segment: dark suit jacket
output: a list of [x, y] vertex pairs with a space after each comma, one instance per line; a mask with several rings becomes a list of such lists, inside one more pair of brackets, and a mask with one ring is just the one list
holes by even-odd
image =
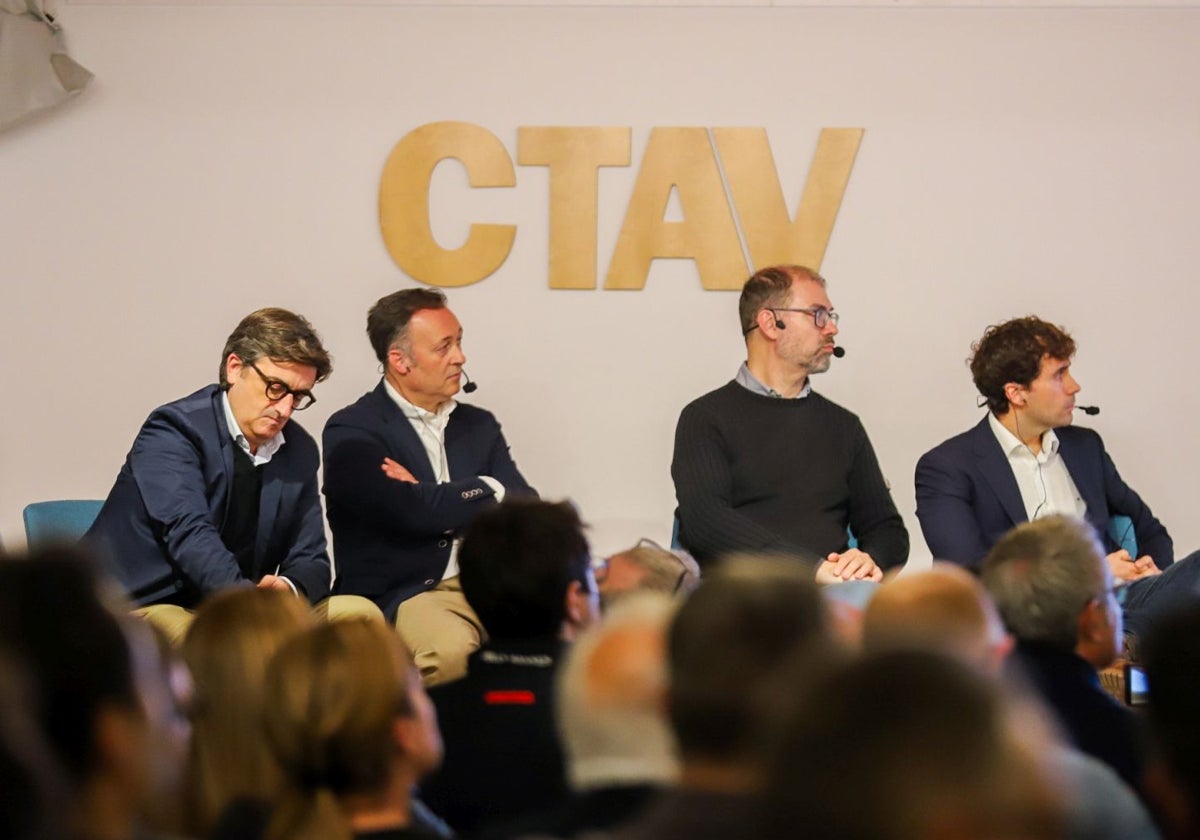
[[1043, 644], [1019, 642], [1006, 667], [1008, 671], [1028, 678], [1076, 747], [1108, 765], [1135, 791], [1141, 791], [1143, 766], [1137, 720], [1131, 711], [1118, 703], [1101, 686], [1098, 674], [1090, 664], [1070, 651], [1062, 651]]
[[[323, 434], [325, 492], [338, 572], [337, 592], [370, 597], [391, 619], [400, 602], [439, 583], [449, 560], [452, 541], [480, 511], [494, 504], [494, 491], [479, 477], [486, 475], [499, 481], [511, 496], [534, 494], [512, 459], [499, 425], [491, 412], [460, 402], [451, 415], [444, 434], [451, 481], [439, 485], [424, 448], [404, 413], [388, 395], [382, 381], [375, 389], [330, 417]], [[385, 456], [399, 462], [418, 479], [417, 485], [390, 479], [380, 470]]]
[[[234, 471], [233, 448], [217, 385], [211, 385], [189, 396], [156, 409], [144, 423], [87, 538], [95, 543], [113, 572], [138, 606], [167, 602], [193, 608], [209, 593], [231, 585], [248, 582], [221, 538]], [[263, 468], [255, 558], [256, 579], [269, 572], [287, 576], [313, 603], [329, 594], [330, 570], [316, 475], [320, 457], [314, 440], [293, 420], [284, 428], [285, 443]]]
[[[921, 457], [915, 470], [917, 514], [926, 541], [934, 557], [977, 569], [988, 550], [1004, 533], [1027, 519], [1014, 473], [986, 418], [972, 429], [946, 441]], [[1131, 517], [1141, 555], [1149, 554], [1160, 568], [1165, 568], [1174, 561], [1173, 543], [1167, 532], [1140, 497], [1120, 477], [1098, 434], [1090, 429], [1070, 426], [1056, 429], [1060, 444], [1059, 452], [1087, 507], [1086, 519], [1096, 528], [1110, 553], [1120, 548], [1108, 533], [1109, 519], [1116, 514]]]

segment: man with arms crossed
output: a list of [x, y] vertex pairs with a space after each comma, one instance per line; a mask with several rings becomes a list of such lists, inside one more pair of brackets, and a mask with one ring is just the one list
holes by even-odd
[[86, 538], [95, 542], [140, 612], [178, 641], [182, 638], [198, 604], [211, 593], [229, 586], [249, 583], [296, 593], [314, 603], [326, 597], [330, 587], [330, 568], [316, 476], [320, 456], [314, 441], [290, 416], [315, 402], [311, 389], [331, 373], [331, 360], [308, 320], [287, 310], [270, 308], [257, 311], [244, 318], [225, 343], [218, 382], [155, 410], [143, 425], [105, 503]]
[[397, 627], [428, 685], [460, 677], [465, 672], [466, 658], [479, 644], [481, 631], [478, 619], [467, 604], [458, 581], [457, 548], [462, 532], [477, 514], [510, 495], [535, 495], [513, 461], [498, 422], [490, 412], [455, 400], [463, 375], [462, 328], [439, 291], [409, 288], [381, 298], [368, 313], [367, 334], [385, 375], [376, 388], [331, 417], [324, 430], [325, 484], [329, 519], [339, 571], [338, 592], [369, 597], [392, 619], [398, 616]]
[[[681, 542], [703, 566], [733, 551], [775, 551], [801, 555], [812, 562], [819, 582], [882, 578], [882, 569], [902, 565], [908, 557], [908, 535], [893, 502], [869, 440], [857, 416], [812, 391], [808, 376], [828, 370], [834, 352], [838, 320], [820, 274], [798, 265], [763, 268], [747, 280], [738, 305], [747, 349], [747, 360], [732, 381], [686, 406], [677, 425], [672, 474], [676, 489]], [[857, 539], [858, 548], [848, 548], [848, 525]]]
[[[921, 457], [916, 468], [917, 515], [932, 555], [977, 570], [989, 549], [1013, 526], [1055, 513], [1085, 517], [1105, 542], [1107, 561], [1115, 579], [1128, 584], [1125, 607], [1126, 628], [1137, 637], [1145, 634], [1152, 616], [1196, 586], [1200, 565], [1190, 559], [1175, 564], [1172, 539], [1137, 493], [1123, 481], [1097, 432], [1071, 425], [1080, 386], [1069, 371], [1076, 344], [1064, 329], [1030, 315], [989, 327], [975, 346], [970, 365], [975, 384], [990, 411], [973, 429], [949, 439]], [[1131, 557], [1110, 532], [1110, 520], [1117, 515], [1129, 516], [1141, 557]]]

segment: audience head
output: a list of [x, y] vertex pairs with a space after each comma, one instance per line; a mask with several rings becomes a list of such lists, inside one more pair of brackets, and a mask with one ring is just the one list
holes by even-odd
[[62, 811], [66, 804], [66, 793], [58, 766], [46, 744], [38, 724], [25, 674], [5, 653], [0, 652], [0, 837], [16, 840], [54, 840], [65, 835], [61, 822]]
[[947, 657], [920, 652], [892, 652], [866, 657], [796, 685], [789, 695], [797, 699], [775, 742], [762, 808], [765, 823], [762, 835], [772, 840], [799, 835], [824, 840], [1038, 840], [1062, 837], [1060, 805], [1053, 792], [1055, 788], [1036, 756], [1043, 729], [1039, 718], [1023, 719], [1024, 706], [1008, 704], [998, 684], [979, 670]]
[[148, 742], [151, 736], [136, 685], [130, 645], [115, 613], [107, 606], [103, 584], [93, 570], [97, 564], [79, 548], [61, 547], [34, 551], [29, 557], [0, 561], [0, 648], [24, 678], [36, 724], [56, 766], [61, 770], [71, 803], [65, 818], [71, 831], [81, 837], [130, 834], [147, 785]]
[[827, 647], [825, 606], [808, 567], [793, 557], [734, 555], [725, 560], [680, 607], [668, 635], [669, 688], [668, 693], [669, 718], [679, 744], [685, 785], [697, 765], [729, 768], [730, 781], [755, 783], [761, 754], [761, 721], [769, 698], [771, 672], [806, 648]]
[[590, 564], [590, 555], [582, 524], [574, 508], [567, 502], [552, 503], [526, 499], [509, 499], [479, 514], [467, 529], [458, 554], [462, 592], [491, 638], [512, 640], [562, 637], [571, 638], [594, 620], [598, 612], [598, 598]]
[[596, 566], [596, 579], [602, 604], [607, 608], [619, 597], [635, 591], [653, 591], [670, 595], [691, 593], [699, 582], [701, 573], [697, 562], [686, 551], [668, 551], [650, 539], [642, 539], [633, 548], [611, 555]]
[[149, 783], [140, 814], [142, 827], [155, 835], [180, 836], [183, 832], [182, 818], [185, 772], [191, 737], [190, 711], [192, 703], [192, 687], [190, 673], [178, 649], [173, 646], [164, 631], [149, 622], [122, 615], [121, 622], [131, 647], [135, 680], [151, 736], [147, 758]]
[[287, 793], [271, 823], [268, 837], [294, 839], [348, 837], [356, 819], [378, 812], [399, 813], [407, 823], [412, 785], [441, 763], [442, 747], [435, 712], [415, 668], [394, 631], [379, 621], [347, 620], [319, 626], [288, 641], [267, 669], [267, 702], [271, 712], [266, 719], [267, 739], [283, 770]]
[[1149, 688], [1148, 713], [1149, 727], [1162, 763], [1151, 775], [1153, 782], [1146, 785], [1165, 820], [1167, 838], [1200, 837], [1200, 673], [1200, 596], [1193, 595], [1191, 603], [1166, 616], [1155, 626], [1141, 647], [1141, 654]]
[[739, 316], [743, 335], [748, 336], [758, 325], [759, 313], [769, 309], [787, 307], [791, 305], [793, 282], [798, 281], [812, 281], [824, 287], [826, 280], [814, 270], [799, 265], [780, 265], [760, 269], [745, 282], [739, 300]]
[[979, 341], [972, 345], [973, 354], [970, 360], [970, 367], [975, 385], [991, 411], [999, 417], [1009, 411], [1010, 400], [1006, 385], [1015, 385], [1027, 389], [1039, 375], [1044, 357], [1064, 362], [1072, 358], [1076, 349], [1074, 339], [1063, 329], [1031, 315], [988, 327]]
[[287, 639], [312, 625], [311, 613], [303, 600], [280, 590], [241, 587], [219, 592], [202, 604], [184, 640], [183, 651], [194, 681], [192, 746], [189, 757], [185, 827], [194, 836], [205, 836], [229, 803], [239, 797], [271, 798], [279, 789], [280, 773], [262, 735], [266, 708], [266, 669], [272, 657]]
[[676, 603], [662, 592], [641, 592], [628, 595], [605, 614], [604, 620], [583, 633], [574, 643], [558, 676], [557, 715], [572, 788], [578, 790], [632, 783], [666, 783], [674, 780], [678, 771], [673, 737], [666, 721], [666, 634]]
[[910, 572], [885, 581], [868, 604], [863, 619], [862, 646], [865, 653], [901, 650], [939, 652], [992, 672], [996, 671], [1011, 648], [1011, 641], [991, 599], [978, 579], [962, 568], [948, 563], [936, 562], [930, 570]]
[[997, 542], [985, 559], [982, 570], [982, 581], [995, 603], [1006, 626], [1019, 642], [1041, 644], [1063, 651], [1073, 651], [1098, 669], [1108, 666], [1117, 656], [1123, 640], [1123, 617], [1115, 596], [1112, 575], [1094, 530], [1085, 522], [1074, 517], [1051, 516], [1015, 527]]

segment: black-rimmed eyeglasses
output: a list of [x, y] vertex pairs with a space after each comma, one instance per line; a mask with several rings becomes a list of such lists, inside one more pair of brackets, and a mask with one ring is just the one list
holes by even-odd
[[316, 400], [311, 391], [293, 389], [281, 380], [265, 375], [253, 362], [247, 362], [248, 366], [255, 371], [265, 384], [265, 394], [271, 402], [276, 402], [290, 395], [293, 399], [293, 411], [302, 411], [314, 404]]
[[781, 312], [795, 312], [809, 314], [813, 319], [814, 326], [818, 329], [823, 329], [827, 324], [831, 322], [836, 326], [840, 319], [840, 314], [824, 307], [818, 306], [819, 307], [799, 308], [793, 308], [775, 307], [766, 309], [774, 314]]

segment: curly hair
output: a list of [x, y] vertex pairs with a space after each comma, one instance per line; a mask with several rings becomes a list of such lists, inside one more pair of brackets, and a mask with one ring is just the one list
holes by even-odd
[[1004, 390], [1007, 383], [1015, 383], [1028, 387], [1039, 374], [1042, 360], [1046, 356], [1067, 361], [1074, 355], [1076, 348], [1073, 338], [1061, 327], [1030, 315], [988, 327], [979, 341], [973, 344], [969, 365], [976, 388], [985, 399], [988, 409], [998, 416], [1007, 413], [1010, 404]]

